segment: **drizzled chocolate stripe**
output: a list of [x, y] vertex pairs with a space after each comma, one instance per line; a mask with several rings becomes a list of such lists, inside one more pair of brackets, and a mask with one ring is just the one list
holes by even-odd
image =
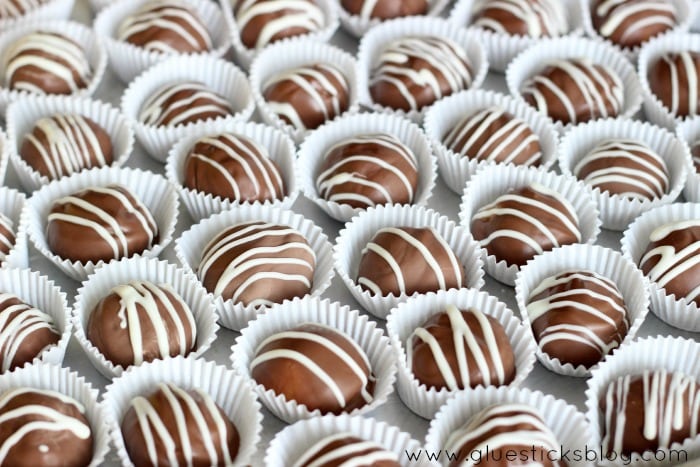
[[473, 7], [473, 25], [499, 33], [513, 35], [524, 35], [537, 38], [545, 36], [553, 37], [568, 33], [568, 21], [561, 0], [478, 0]]
[[0, 0], [0, 19], [16, 18], [36, 9], [43, 4], [46, 0]]
[[14, 223], [9, 217], [1, 213], [0, 214], [0, 263], [4, 261], [12, 248], [14, 247], [16, 239], [14, 228], [15, 228]]
[[599, 0], [592, 9], [594, 25], [601, 36], [611, 39], [615, 43], [630, 47], [639, 45], [650, 38], [677, 26], [676, 9], [672, 2], [665, 0]]
[[138, 120], [146, 125], [159, 126], [175, 126], [192, 122], [228, 116], [233, 113], [231, 105], [226, 99], [210, 89], [202, 83], [192, 81], [165, 85], [155, 92], [145, 103], [140, 111]]
[[306, 34], [320, 30], [324, 24], [324, 13], [314, 1], [310, 0], [239, 0], [235, 6], [235, 19], [243, 42], [246, 47], [253, 49], [260, 49], [271, 43], [286, 37]]
[[656, 63], [651, 65], [648, 74], [650, 88], [672, 115], [681, 117], [697, 115], [700, 111], [700, 53], [687, 50], [670, 53], [661, 56]]
[[304, 452], [298, 460], [294, 462], [293, 467], [327, 467], [331, 465], [340, 465], [347, 467], [374, 466], [379, 463], [383, 466], [389, 467], [394, 465], [399, 466], [398, 457], [395, 453], [387, 450], [377, 443], [361, 439], [350, 433], [343, 432], [331, 435], [321, 439]]

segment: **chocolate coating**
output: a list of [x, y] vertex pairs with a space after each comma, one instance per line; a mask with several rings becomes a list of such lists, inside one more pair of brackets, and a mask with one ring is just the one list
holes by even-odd
[[662, 55], [655, 63], [649, 65], [648, 80], [651, 91], [674, 117], [684, 117], [697, 115], [700, 111], [700, 53], [692, 51], [682, 51]]
[[462, 46], [446, 38], [430, 36], [406, 36], [388, 43], [378, 56], [370, 73], [369, 90], [373, 101], [383, 106], [406, 111], [419, 110], [450, 94], [469, 88], [473, 79], [473, 72], [466, 53]]
[[556, 60], [548, 64], [538, 73], [524, 82], [521, 89], [523, 98], [540, 112], [559, 122], [576, 124], [600, 118], [618, 116], [622, 110], [624, 98], [623, 84], [619, 76], [608, 66], [593, 63], [587, 59]]
[[385, 204], [409, 204], [413, 201], [418, 184], [418, 170], [416, 157], [410, 149], [392, 135], [379, 133], [359, 135], [338, 142], [328, 150], [318, 170], [316, 181], [316, 187], [320, 196], [329, 201], [345, 204], [355, 208], [364, 208]]
[[349, 433], [337, 433], [326, 437], [318, 441], [311, 447], [294, 463], [295, 467], [336, 467], [350, 461], [351, 465], [367, 467], [399, 467], [398, 457], [396, 453], [387, 450], [377, 443], [359, 438]]
[[467, 282], [464, 267], [446, 241], [432, 227], [418, 228], [398, 226], [379, 229], [363, 250], [359, 264], [356, 282], [363, 290], [375, 295], [395, 295], [421, 293], [465, 287]]
[[497, 198], [492, 202], [478, 209], [471, 219], [471, 231], [473, 236], [487, 251], [489, 255], [494, 255], [498, 261], [504, 261], [509, 265], [523, 266], [530, 259], [536, 255], [560, 246], [581, 242], [581, 233], [576, 212], [570, 202], [560, 194], [541, 185], [533, 184], [520, 188], [511, 190]]
[[561, 36], [569, 31], [568, 19], [561, 0], [483, 0], [475, 3], [474, 11], [472, 13], [472, 25], [478, 27], [498, 33], [510, 35], [524, 36], [536, 38]]
[[303, 35], [319, 31], [325, 26], [326, 19], [323, 11], [314, 0], [233, 0], [234, 6], [234, 15], [242, 43], [249, 49], [260, 49], [271, 43], [287, 38]]
[[5, 455], [3, 465], [18, 467], [34, 467], [38, 466], [55, 467], [73, 466], [78, 467], [88, 466], [92, 458], [94, 441], [90, 425], [85, 416], [85, 407], [74, 399], [55, 391], [23, 387], [6, 390], [0, 396], [0, 448]]
[[672, 2], [668, 0], [627, 0], [623, 2], [612, 0], [598, 0], [591, 3], [591, 17], [593, 25], [599, 35], [618, 45], [631, 48], [639, 46], [650, 39], [677, 27], [676, 10]]
[[588, 369], [599, 363], [608, 353], [621, 344], [629, 329], [628, 312], [621, 293], [613, 281], [592, 271], [580, 270], [570, 270], [548, 277], [532, 290], [528, 299], [527, 312], [530, 318], [533, 333], [542, 351], [564, 364], [569, 363], [575, 367], [582, 365]]
[[132, 281], [127, 284], [120, 285], [111, 289], [110, 293], [99, 301], [88, 317], [86, 333], [88, 340], [111, 362], [124, 368], [157, 359], [181, 355], [186, 356], [194, 349], [196, 338], [196, 325], [190, 308], [171, 286], [164, 284], [156, 284], [145, 281]]
[[494, 106], [489, 108], [481, 109], [466, 116], [457, 123], [443, 138], [444, 145], [457, 154], [471, 159], [501, 163], [511, 163], [519, 165], [536, 166], [540, 165], [542, 154], [539, 138], [525, 121], [513, 115], [501, 108]]
[[111, 185], [104, 187], [93, 187], [82, 190], [55, 201], [48, 216], [46, 236], [49, 249], [61, 258], [82, 263], [104, 261], [126, 257], [141, 253], [158, 242], [158, 227], [148, 208], [123, 186]]
[[212, 47], [212, 41], [208, 31], [198, 14], [185, 4], [175, 0], [156, 0], [147, 2], [132, 15], [125, 18], [119, 26], [116, 36], [120, 41], [127, 42], [150, 51], [165, 53], [196, 53], [209, 51]]
[[35, 31], [21, 37], [11, 44], [4, 51], [3, 64], [3, 72], [4, 86], [10, 89], [40, 94], [71, 94], [87, 87], [92, 75], [92, 71], [85, 52], [79, 44], [66, 36], [57, 33], [41, 31]]
[[696, 141], [692, 144], [691, 149], [691, 154], [693, 163], [695, 170], [696, 173], [700, 173], [700, 141]]
[[312, 288], [316, 259], [314, 251], [300, 232], [288, 226], [257, 221], [251, 221], [234, 225], [217, 235], [204, 247], [197, 273], [205, 288], [211, 293], [224, 299], [250, 306], [266, 306], [309, 294]]
[[406, 345], [408, 366], [417, 380], [428, 388], [440, 389], [445, 388], [451, 391], [490, 385], [498, 386], [510, 384], [514, 380], [516, 372], [515, 358], [509, 338], [500, 322], [476, 309], [460, 310], [453, 305], [448, 305], [445, 311], [435, 314], [413, 331], [407, 340]]
[[270, 110], [285, 122], [297, 129], [315, 129], [327, 121], [331, 120], [348, 110], [350, 99], [350, 90], [347, 78], [339, 69], [332, 65], [319, 63], [303, 66], [285, 71], [270, 78], [263, 86], [263, 96]]
[[429, 5], [427, 0], [341, 0], [340, 3], [343, 9], [352, 15], [356, 15], [364, 19], [377, 18], [381, 20], [386, 20], [401, 17], [427, 14]]
[[24, 135], [23, 141], [18, 154], [29, 166], [40, 174], [52, 180], [89, 168], [110, 165], [113, 161], [113, 149], [110, 137], [103, 128], [89, 118], [76, 114], [57, 114], [52, 116], [39, 119], [35, 124], [31, 132]]
[[307, 407], [309, 411], [320, 410], [321, 414], [349, 412], [372, 402], [375, 382], [370, 363], [363, 349], [348, 336], [325, 325], [307, 323], [270, 336], [260, 343], [250, 364], [251, 377], [259, 384], [279, 395], [284, 395], [287, 401], [294, 401]]
[[4, 214], [0, 213], [0, 263], [4, 262], [16, 242], [14, 221]]
[[0, 3], [0, 19], [12, 19], [19, 18], [32, 11], [38, 8], [46, 2], [46, 0], [2, 0]]
[[[187, 390], [170, 383], [158, 383], [156, 390], [147, 396], [138, 396], [131, 400], [129, 407], [121, 422], [121, 429], [128, 455], [132, 462], [138, 466], [150, 466], [167, 467], [173, 465], [191, 465], [196, 467], [233, 465], [239, 450], [240, 438], [237, 428], [218, 405], [213, 400], [211, 396], [203, 391], [195, 388]], [[153, 454], [149, 451], [149, 446], [153, 446]]]
[[252, 139], [244, 136], [230, 133], [202, 137], [195, 142], [185, 159], [183, 185], [187, 188], [234, 201], [250, 202], [282, 199], [285, 195], [285, 187], [279, 167], [271, 158], [266, 148]]
[[192, 81], [190, 82], [181, 82], [168, 84], [156, 90], [152, 96], [146, 100], [140, 111], [138, 120], [146, 125], [157, 126], [170, 126], [185, 125], [195, 122], [226, 117], [234, 113], [231, 105], [226, 98], [211, 90], [202, 83]]

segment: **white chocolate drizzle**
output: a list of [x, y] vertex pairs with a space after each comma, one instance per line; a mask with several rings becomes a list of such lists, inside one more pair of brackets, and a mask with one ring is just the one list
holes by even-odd
[[[698, 105], [700, 82], [700, 76], [693, 55], [690, 51], [685, 50], [675, 53], [662, 55], [659, 60], [663, 61], [669, 69], [668, 80], [666, 86], [670, 86], [671, 92], [670, 113], [675, 116], [680, 113], [681, 102], [680, 102], [682, 91], [685, 90], [687, 95], [687, 115], [692, 116], [697, 115], [700, 111]], [[685, 76], [685, 82], [681, 84], [681, 76]]]
[[676, 10], [672, 2], [665, 0], [650, 0], [638, 1], [616, 0], [604, 0], [599, 3], [595, 9], [595, 14], [605, 19], [598, 29], [599, 34], [604, 37], [609, 38], [616, 34], [621, 28], [625, 27], [624, 21], [639, 14], [638, 19], [626, 25], [626, 29], [621, 31], [620, 42], [624, 42], [627, 38], [645, 28], [660, 26], [670, 29], [676, 27]]
[[15, 243], [14, 226], [14, 222], [9, 217], [2, 213], [0, 213], [0, 263], [4, 261], [12, 248], [13, 248]]
[[247, 27], [254, 27], [250, 24], [262, 17], [267, 17], [260, 27], [254, 49], [260, 49], [269, 44], [276, 35], [290, 28], [303, 29], [308, 33], [320, 30], [325, 22], [324, 13], [314, 1], [310, 0], [239, 0], [240, 6], [236, 6], [235, 18], [239, 31], [243, 31]]
[[[522, 21], [525, 25], [527, 31], [526, 35], [533, 38], [562, 36], [568, 32], [568, 20], [561, 0], [479, 0], [474, 4], [472, 16], [477, 17], [473, 25], [491, 30], [501, 34], [510, 34], [506, 27], [494, 17], [506, 13]], [[502, 12], [489, 15], [484, 15], [485, 10], [496, 10]]]
[[[145, 102], [139, 114], [138, 120], [146, 125], [157, 126], [162, 126], [168, 118], [167, 126], [176, 126], [185, 122], [193, 116], [206, 113], [217, 113], [221, 115], [231, 114], [231, 107], [229, 102], [200, 82], [187, 81], [184, 82], [166, 85], [155, 91], [153, 95]], [[175, 95], [182, 92], [192, 92], [189, 97], [174, 100]], [[197, 99], [203, 102], [196, 103]]]
[[[394, 462], [398, 464], [399, 460], [396, 454], [384, 448], [376, 442], [359, 439], [351, 433], [343, 432], [327, 436], [319, 440], [306, 450], [299, 459], [294, 462], [293, 467], [321, 467], [333, 462], [343, 467], [356, 467], [371, 466], [381, 462]], [[340, 445], [331, 449], [312, 461], [310, 460], [333, 443], [353, 439], [352, 443]]]
[[0, 18], [5, 19], [16, 18], [22, 16], [31, 11], [36, 9], [45, 2], [42, 0], [0, 0]]

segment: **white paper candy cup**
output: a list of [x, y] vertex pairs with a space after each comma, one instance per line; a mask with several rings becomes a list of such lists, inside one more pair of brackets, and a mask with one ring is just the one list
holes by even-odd
[[[444, 404], [431, 423], [425, 442], [425, 451], [436, 453], [444, 448], [450, 435], [465, 425], [481, 411], [491, 406], [505, 404], [523, 404], [536, 408], [546, 425], [552, 432], [564, 451], [571, 449], [570, 457], [567, 463], [570, 467], [591, 465], [587, 462], [574, 460], [572, 453], [576, 450], [584, 454], [590, 434], [590, 429], [583, 414], [565, 401], [543, 393], [524, 388], [508, 387], [479, 387], [473, 390], [461, 392]], [[440, 465], [448, 466], [448, 456], [443, 454], [440, 458]]]
[[393, 349], [397, 359], [398, 373], [398, 393], [404, 403], [414, 412], [424, 418], [431, 419], [442, 405], [450, 398], [463, 391], [451, 391], [446, 388], [438, 390], [420, 383], [407, 364], [406, 346], [413, 331], [433, 316], [444, 311], [448, 305], [453, 305], [462, 310], [474, 309], [494, 318], [501, 324], [510, 342], [515, 357], [516, 377], [508, 386], [519, 386], [532, 370], [535, 360], [536, 345], [532, 340], [527, 329], [509, 308], [496, 297], [474, 289], [447, 290], [413, 297], [393, 308], [387, 319], [387, 332], [392, 342]]
[[466, 53], [472, 74], [472, 82], [469, 89], [477, 89], [484, 83], [489, 65], [486, 52], [483, 45], [473, 33], [444, 19], [429, 17], [407, 17], [384, 22], [368, 31], [360, 41], [357, 57], [359, 74], [359, 103], [374, 111], [386, 114], [394, 114], [406, 117], [415, 122], [420, 123], [429, 106], [424, 107], [418, 111], [412, 110], [407, 112], [401, 109], [394, 109], [372, 102], [369, 86], [372, 69], [376, 66], [380, 55], [389, 43], [400, 38], [410, 36], [433, 36], [437, 35], [451, 40], [462, 47]]
[[[687, 144], [691, 151], [693, 146], [700, 141], [700, 116], [695, 116], [687, 119], [680, 123], [676, 127], [676, 136]], [[693, 202], [700, 202], [700, 176], [695, 167], [691, 153], [691, 158], [689, 162], [687, 179], [686, 184], [683, 190], [683, 195], [686, 201]]]
[[107, 414], [104, 405], [98, 402], [98, 390], [93, 388], [90, 382], [86, 381], [84, 377], [69, 368], [47, 363], [40, 362], [26, 366], [0, 376], [0, 394], [15, 388], [27, 387], [58, 392], [75, 400], [81, 404], [85, 410], [84, 414], [89, 423], [93, 439], [93, 454], [89, 467], [104, 466], [105, 458], [110, 449], [110, 441], [109, 426], [105, 421]]
[[166, 284], [172, 287], [192, 311], [196, 327], [196, 340], [191, 355], [196, 358], [202, 356], [209, 348], [215, 339], [218, 328], [213, 306], [207, 292], [201, 285], [196, 277], [172, 264], [153, 258], [138, 257], [114, 261], [98, 269], [84, 281], [75, 298], [72, 320], [75, 328], [75, 336], [91, 362], [103, 375], [109, 379], [120, 376], [126, 369], [109, 361], [87, 337], [88, 322], [91, 314], [99, 302], [109, 294], [113, 288], [137, 280], [146, 281], [156, 284]]
[[265, 313], [260, 315], [243, 330], [232, 348], [231, 360], [235, 371], [251, 379], [262, 402], [275, 416], [288, 423], [321, 415], [319, 408], [311, 411], [304, 405], [294, 400], [287, 400], [283, 394], [278, 394], [253, 381], [250, 370], [250, 364], [260, 343], [269, 336], [308, 323], [324, 325], [344, 334], [355, 342], [365, 353], [370, 363], [371, 372], [376, 378], [372, 402], [351, 411], [349, 415], [359, 415], [368, 413], [384, 403], [392, 392], [396, 376], [396, 367], [389, 340], [373, 321], [344, 305], [325, 299], [307, 296], [301, 299], [297, 298], [272, 307]]
[[115, 0], [88, 0], [88, 3], [92, 12], [96, 15], [103, 9], [107, 7], [112, 4]]
[[[599, 407], [599, 399], [606, 391], [609, 385], [619, 377], [627, 375], [641, 375], [644, 371], [665, 370], [670, 373], [679, 372], [700, 381], [700, 370], [697, 364], [700, 353], [700, 346], [696, 341], [670, 336], [657, 336], [638, 339], [623, 346], [596, 368], [587, 382], [586, 399], [586, 414], [592, 434], [592, 446], [599, 447], [603, 436], [601, 414]], [[678, 465], [668, 461], [672, 458], [669, 449], [660, 449], [654, 452], [647, 452], [646, 458], [652, 460], [647, 462], [625, 459], [625, 465], [646, 466]], [[700, 453], [700, 438], [696, 437], [681, 443], [673, 443], [670, 449], [686, 453], [688, 459], [696, 459]], [[599, 458], [598, 465], [605, 467], [621, 466], [621, 460], [619, 456], [614, 462]], [[661, 458], [665, 458], [666, 462], [655, 461], [656, 454]]]
[[346, 139], [365, 134], [384, 133], [394, 136], [411, 150], [416, 157], [419, 178], [413, 204], [426, 206], [434, 187], [437, 167], [431, 151], [431, 146], [424, 133], [417, 125], [399, 116], [363, 113], [355, 115], [347, 115], [326, 124], [310, 134], [301, 145], [298, 154], [298, 179], [302, 192], [332, 218], [344, 222], [364, 210], [321, 198], [316, 187], [316, 181], [322, 163], [329, 149], [334, 145]]
[[254, 99], [263, 122], [273, 126], [287, 133], [296, 143], [300, 143], [311, 130], [299, 129], [287, 123], [274, 113], [263, 96], [265, 86], [268, 80], [281, 73], [304, 65], [323, 64], [333, 65], [343, 74], [349, 85], [349, 101], [348, 110], [342, 114], [351, 114], [357, 111], [359, 85], [358, 80], [357, 62], [353, 56], [339, 48], [325, 43], [314, 42], [309, 39], [297, 38], [279, 42], [271, 45], [262, 50], [251, 64], [249, 76]]
[[123, 83], [129, 83], [142, 72], [155, 64], [175, 55], [196, 55], [222, 57], [230, 47], [229, 31], [219, 6], [215, 2], [204, 0], [180, 0], [195, 13], [206, 27], [212, 39], [212, 50], [201, 54], [168, 54], [151, 51], [119, 39], [118, 34], [120, 26], [124, 20], [146, 5], [148, 0], [125, 0], [111, 3], [98, 14], [94, 22], [94, 30], [104, 39], [112, 68]]
[[[521, 269], [516, 278], [515, 291], [520, 316], [533, 343], [536, 342], [527, 308], [531, 292], [541, 284], [545, 279], [569, 270], [586, 271], [593, 271], [611, 280], [620, 289], [627, 312], [629, 328], [621, 346], [634, 339], [648, 312], [649, 301], [648, 282], [636, 265], [616, 251], [599, 246], [575, 244], [557, 248], [538, 256], [531, 260]], [[581, 365], [575, 366], [570, 363], [562, 363], [559, 359], [552, 357], [536, 345], [537, 358], [544, 367], [556, 373], [568, 376], [585, 377], [590, 376], [590, 370]]]
[[26, 196], [22, 193], [16, 190], [5, 187], [0, 187], [0, 212], [12, 220], [15, 238], [15, 242], [2, 263], [2, 267], [20, 268], [25, 268], [29, 267], [29, 258], [26, 221], [22, 215], [26, 201]]
[[[214, 237], [235, 224], [251, 221], [261, 221], [289, 226], [296, 230], [306, 239], [316, 255], [316, 263], [310, 296], [319, 296], [329, 287], [334, 274], [331, 246], [322, 229], [306, 218], [289, 210], [283, 210], [259, 204], [253, 205], [241, 205], [230, 211], [224, 211], [201, 221], [182, 234], [175, 242], [175, 253], [181, 264], [189, 271], [193, 273], [197, 270], [205, 247]], [[210, 294], [215, 306], [220, 325], [228, 329], [241, 330], [253, 319], [268, 308], [264, 306], [248, 306]]]
[[484, 274], [480, 248], [467, 231], [436, 211], [419, 206], [407, 206], [394, 205], [371, 208], [357, 215], [340, 231], [333, 249], [333, 255], [336, 270], [348, 289], [361, 306], [371, 314], [385, 320], [391, 309], [408, 299], [411, 295], [403, 294], [397, 296], [393, 294], [378, 296], [364, 290], [355, 282], [361, 257], [361, 252], [378, 230], [385, 227], [432, 227], [447, 243], [465, 269], [466, 281], [463, 288], [480, 289], [484, 284], [483, 276]]
[[68, 276], [75, 280], [82, 281], [98, 267], [103, 265], [104, 261], [82, 263], [63, 259], [51, 251], [46, 236], [47, 218], [53, 204], [56, 200], [87, 188], [97, 186], [119, 185], [128, 189], [152, 214], [158, 226], [159, 241], [150, 248], [134, 256], [157, 257], [172, 240], [176, 224], [179, 201], [176, 190], [161, 176], [137, 169], [104, 167], [84, 171], [50, 183], [37, 191], [27, 203], [25, 213], [29, 238], [39, 252], [51, 261]]
[[66, 20], [70, 18], [74, 4], [74, 0], [50, 0], [41, 4], [37, 7], [26, 12], [22, 15], [14, 18], [8, 18], [0, 19], [0, 31], [4, 31], [14, 27], [18, 24], [27, 22], [46, 20]]
[[669, 173], [669, 188], [666, 194], [653, 200], [622, 197], [601, 191], [600, 188], [592, 188], [593, 196], [599, 208], [603, 228], [618, 231], [624, 230], [630, 222], [644, 212], [655, 207], [672, 203], [680, 194], [685, 184], [690, 162], [690, 153], [686, 144], [669, 131], [644, 122], [620, 119], [603, 119], [589, 122], [573, 127], [564, 135], [561, 141], [559, 156], [559, 166], [563, 174], [574, 176], [572, 170], [588, 153], [605, 140], [622, 138], [645, 143], [661, 157], [667, 165]]
[[368, 441], [372, 441], [395, 454], [403, 466], [414, 465], [406, 458], [406, 453], [416, 452], [421, 448], [421, 444], [399, 428], [372, 418], [343, 414], [341, 415], [327, 415], [299, 421], [285, 428], [277, 434], [270, 444], [266, 452], [264, 464], [269, 467], [286, 467], [300, 460], [301, 456], [324, 438], [338, 434], [346, 434]]
[[129, 458], [120, 427], [121, 422], [129, 407], [130, 401], [137, 396], [147, 396], [153, 392], [159, 383], [170, 383], [184, 389], [199, 389], [208, 394], [236, 427], [240, 437], [240, 448], [232, 466], [253, 465], [262, 429], [262, 421], [261, 406], [249, 381], [223, 366], [208, 361], [191, 358], [176, 357], [147, 363], [137, 367], [131, 367], [109, 385], [103, 396], [104, 405], [109, 418], [110, 436], [123, 467], [134, 465]]
[[[613, 71], [622, 81], [624, 93], [623, 104], [618, 116], [622, 118], [631, 118], [640, 110], [642, 103], [642, 90], [634, 67], [621, 51], [598, 40], [570, 37], [564, 38], [543, 40], [520, 54], [509, 64], [506, 70], [506, 80], [509, 91], [518, 101], [526, 102], [521, 93], [522, 86], [525, 81], [547, 67], [550, 62], [562, 59], [577, 59], [586, 58], [597, 64], [607, 67]], [[573, 126], [570, 122], [565, 125], [560, 121], [553, 121], [555, 127], [560, 133]]]
[[541, 167], [549, 170], [556, 161], [559, 137], [550, 119], [541, 114], [530, 106], [509, 96], [487, 90], [468, 90], [445, 98], [433, 105], [425, 114], [424, 123], [425, 131], [432, 144], [437, 157], [440, 176], [448, 187], [455, 193], [462, 194], [466, 183], [482, 166], [493, 164], [493, 162], [480, 161], [459, 155], [447, 147], [443, 142], [446, 135], [464, 118], [486, 108], [496, 106], [525, 121], [539, 139], [542, 150]]
[[0, 130], [0, 183], [5, 184], [5, 179], [9, 160], [10, 148], [7, 138], [4, 132]]
[[[621, 249], [624, 256], [631, 260], [633, 264], [638, 265], [649, 243], [649, 236], [654, 229], [668, 223], [686, 220], [700, 219], [700, 204], [690, 203], [678, 203], [665, 206], [660, 206], [641, 215], [632, 223], [624, 233], [621, 242]], [[694, 302], [690, 302], [683, 297], [679, 298], [672, 294], [667, 296], [664, 288], [660, 287], [653, 281], [649, 281], [651, 311], [660, 319], [670, 325], [686, 331], [700, 332], [700, 310]]]
[[[169, 150], [174, 143], [196, 131], [208, 131], [215, 133], [224, 125], [234, 121], [247, 121], [255, 109], [255, 104], [251, 96], [249, 83], [244, 73], [228, 61], [205, 55], [184, 55], [171, 57], [150, 67], [130, 83], [121, 98], [121, 109], [124, 115], [133, 122], [138, 140], [144, 147], [150, 156], [161, 162], [165, 161]], [[146, 100], [164, 86], [185, 81], [201, 82], [213, 91], [224, 97], [231, 105], [234, 114], [224, 117], [199, 121], [177, 126], [157, 126], [147, 125], [139, 121], [138, 117], [142, 106]]]
[[134, 142], [134, 131], [129, 121], [115, 108], [110, 105], [100, 101], [83, 98], [76, 98], [61, 96], [49, 96], [41, 97], [33, 95], [27, 95], [21, 97], [8, 106], [6, 117], [10, 158], [21, 183], [23, 187], [29, 191], [37, 190], [51, 181], [47, 176], [42, 175], [31, 167], [21, 156], [20, 152], [25, 136], [31, 133], [37, 121], [42, 118], [60, 114], [77, 114], [90, 119], [102, 128], [110, 137], [113, 148], [113, 162], [110, 166], [119, 167], [125, 163], [133, 150]]
[[[470, 230], [472, 218], [479, 209], [510, 190], [525, 187], [533, 183], [541, 185], [562, 195], [573, 207], [578, 216], [578, 223], [581, 234], [581, 243], [593, 244], [600, 232], [600, 221], [598, 209], [592, 197], [591, 190], [581, 182], [570, 176], [560, 175], [538, 168], [509, 165], [494, 165], [482, 167], [466, 185], [462, 199], [459, 216], [461, 225]], [[507, 264], [505, 260], [499, 260], [493, 255], [489, 255], [486, 249], [482, 248], [482, 257], [487, 273], [500, 282], [513, 286], [520, 267], [514, 264]]]
[[[351, 14], [340, 5], [340, 0], [334, 0], [339, 16], [342, 28], [357, 38], [362, 38], [370, 29], [379, 25], [386, 21], [378, 18], [364, 18], [359, 15], [355, 15]], [[436, 17], [441, 15], [443, 11], [449, 4], [449, 0], [428, 0], [428, 10], [426, 16]], [[420, 17], [424, 15], [416, 15]]]
[[[542, 39], [525, 36], [502, 34], [472, 26], [472, 18], [475, 0], [458, 0], [449, 14], [449, 20], [459, 27], [470, 27], [473, 33], [484, 46], [489, 60], [490, 69], [497, 72], [504, 72], [511, 61], [521, 52], [534, 45], [538, 44]], [[569, 26], [569, 31], [566, 35], [577, 36], [582, 35], [583, 14], [578, 0], [564, 0], [563, 3]]]
[[[87, 26], [72, 21], [44, 20], [38, 21], [23, 21], [19, 22], [11, 28], [2, 32], [0, 36], [0, 60], [4, 61], [7, 48], [26, 35], [38, 31], [58, 33], [76, 42], [85, 52], [92, 73], [86, 87], [72, 94], [73, 96], [84, 97], [90, 96], [95, 92], [101, 81], [107, 66], [107, 54], [102, 40]], [[27, 91], [11, 90], [3, 86], [0, 89], [0, 114], [4, 113], [8, 104], [23, 95], [32, 94]]]

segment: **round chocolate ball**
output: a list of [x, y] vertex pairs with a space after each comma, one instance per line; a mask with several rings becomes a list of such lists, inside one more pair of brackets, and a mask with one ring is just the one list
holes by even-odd
[[538, 184], [531, 185], [511, 190], [478, 209], [471, 219], [471, 232], [474, 237], [489, 254], [495, 256], [497, 261], [504, 261], [509, 265], [522, 266], [536, 255], [567, 244], [579, 243], [582, 239], [577, 215], [574, 208], [568, 200], [559, 193]]
[[691, 51], [681, 51], [664, 54], [648, 68], [648, 80], [651, 91], [674, 117], [685, 117], [697, 115], [700, 111], [700, 53]]
[[7, 216], [1, 213], [0, 214], [0, 263], [4, 262], [16, 242], [14, 221]]
[[400, 465], [397, 454], [387, 450], [375, 442], [359, 438], [350, 433], [337, 433], [325, 437], [318, 441], [305, 452], [301, 456], [294, 464], [295, 467], [329, 467], [345, 465], [372, 467], [399, 467]]
[[384, 20], [408, 16], [423, 15], [427, 13], [429, 5], [428, 0], [341, 0], [340, 3], [343, 9], [352, 15], [358, 16], [366, 20], [373, 18]]
[[153, 126], [168, 126], [172, 127], [207, 120], [226, 117], [234, 113], [233, 109], [227, 99], [210, 89], [202, 83], [191, 81], [166, 84], [155, 91], [151, 97], [146, 100], [140, 111], [138, 119], [143, 124]]
[[0, 19], [4, 20], [9, 19], [13, 19], [21, 17], [30, 12], [38, 8], [46, 2], [46, 0], [4, 0], [0, 2]]
[[627, 0], [623, 1], [613, 0], [598, 0], [591, 3], [591, 17], [593, 25], [599, 35], [622, 47], [636, 47], [656, 36], [671, 30], [677, 26], [676, 9], [672, 1], [666, 0]]
[[398, 226], [379, 229], [362, 251], [356, 282], [363, 290], [379, 296], [421, 293], [465, 287], [467, 282], [464, 268], [451, 248], [438, 232], [429, 227], [419, 228]]
[[90, 187], [57, 200], [53, 204], [47, 219], [46, 239], [50, 250], [61, 258], [80, 263], [107, 261], [139, 254], [153, 246], [158, 240], [158, 227], [152, 215], [146, 206], [124, 187], [116, 185], [101, 187]]
[[416, 158], [413, 151], [392, 135], [379, 133], [360, 135], [342, 140], [328, 149], [320, 166], [316, 181], [316, 187], [320, 196], [329, 201], [348, 205], [354, 208], [367, 208], [373, 206], [387, 204], [410, 204], [414, 199], [418, 183], [418, 170]]
[[461, 310], [450, 304], [445, 310], [432, 316], [412, 332], [406, 341], [407, 364], [419, 383], [429, 388], [441, 389], [446, 388], [451, 391], [461, 390], [480, 386], [498, 386], [510, 384], [514, 380], [516, 372], [515, 358], [511, 344], [503, 326], [494, 318], [475, 309]]
[[71, 39], [59, 33], [40, 31], [36, 31], [23, 36], [12, 43], [4, 50], [3, 65], [3, 87], [13, 90], [24, 91], [40, 94], [70, 94], [75, 93], [87, 87], [92, 75], [92, 71], [86, 53], [80, 45]]
[[560, 0], [484, 0], [476, 3], [472, 15], [472, 25], [487, 30], [502, 34], [522, 36], [537, 38], [544, 37], [554, 37], [566, 34], [569, 29], [568, 21], [564, 5]]
[[375, 382], [370, 363], [363, 349], [348, 336], [325, 325], [308, 323], [271, 335], [260, 343], [250, 364], [251, 377], [265, 388], [285, 397], [287, 401], [295, 401], [299, 404], [306, 406], [309, 411], [320, 410], [321, 414], [350, 412], [372, 402]]
[[150, 466], [165, 467], [175, 465], [208, 466], [215, 465], [233, 465], [240, 447], [239, 431], [208, 393], [196, 388], [186, 390], [171, 383], [158, 383], [155, 391], [146, 396], [138, 396], [132, 399], [121, 423], [121, 429], [127, 453], [132, 462], [137, 466]]
[[369, 90], [373, 102], [389, 108], [407, 111], [419, 110], [450, 94], [469, 88], [473, 79], [473, 72], [466, 53], [462, 46], [446, 38], [431, 36], [407, 36], [391, 42], [382, 50], [375, 62], [370, 73]]
[[233, 0], [235, 21], [243, 44], [250, 49], [260, 49], [271, 43], [284, 39], [320, 31], [326, 22], [324, 12], [314, 0]]
[[24, 136], [19, 152], [20, 157], [33, 169], [40, 174], [52, 180], [89, 168], [110, 165], [113, 161], [113, 148], [110, 137], [105, 130], [91, 119], [77, 114], [58, 114], [48, 117], [44, 117], [38, 120], [31, 131]]

